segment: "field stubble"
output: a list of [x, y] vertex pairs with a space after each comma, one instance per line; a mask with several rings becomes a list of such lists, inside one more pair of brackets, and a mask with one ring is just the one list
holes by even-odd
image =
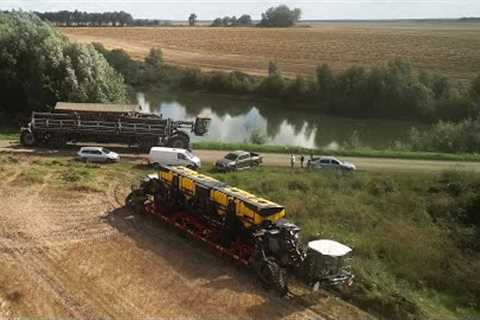
[[316, 24], [313, 28], [272, 29], [250, 28], [164, 27], [160, 28], [60, 28], [60, 31], [72, 39], [82, 42], [101, 42], [108, 48], [123, 48], [136, 59], [142, 59], [148, 52], [151, 47], [159, 47], [164, 51], [166, 62], [191, 67], [200, 67], [207, 70], [236, 70], [262, 75], [266, 73], [269, 60], [277, 62], [284, 73], [288, 76], [299, 74], [306, 76], [312, 75], [317, 65], [327, 63], [337, 72], [354, 65], [376, 66], [399, 57], [408, 60], [418, 69], [440, 72], [450, 77], [462, 80], [471, 79], [480, 72], [480, 24], [452, 23], [331, 23]]

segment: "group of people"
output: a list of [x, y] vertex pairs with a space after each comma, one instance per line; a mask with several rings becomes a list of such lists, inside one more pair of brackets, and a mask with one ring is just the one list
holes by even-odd
[[[290, 155], [290, 162], [291, 168], [294, 168], [295, 166], [296, 158], [294, 154], [292, 152]], [[304, 168], [305, 158], [303, 154], [301, 154], [299, 158], [300, 160], [300, 167], [303, 168]], [[310, 158], [313, 159], [313, 154], [312, 155], [311, 153]]]

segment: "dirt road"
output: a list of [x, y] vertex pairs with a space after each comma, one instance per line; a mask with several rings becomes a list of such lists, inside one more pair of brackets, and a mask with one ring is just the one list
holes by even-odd
[[[377, 171], [382, 170], [404, 172], [438, 172], [452, 169], [476, 172], [480, 172], [480, 162], [441, 161], [427, 160], [415, 160], [395, 159], [373, 158], [349, 157], [341, 157], [341, 159], [355, 164], [359, 170]], [[0, 151], [26, 153], [72, 155], [77, 148], [70, 148], [69, 150], [57, 151], [42, 149], [29, 149], [21, 147], [16, 141], [0, 141]], [[269, 166], [290, 166], [289, 154], [280, 154], [264, 153], [264, 165]], [[221, 158], [225, 155], [227, 151], [205, 150], [195, 150], [194, 153], [199, 156], [203, 163], [212, 163]], [[146, 155], [133, 153], [132, 149], [128, 149], [124, 147], [110, 147], [118, 152], [124, 157], [133, 158], [146, 159]], [[299, 159], [297, 159], [297, 165], [299, 165]]]
[[[229, 260], [218, 257], [200, 245], [178, 235], [152, 218], [132, 215], [123, 208], [121, 202], [127, 191], [128, 183], [103, 170], [114, 170], [115, 165], [97, 172], [104, 175], [102, 191], [72, 189], [58, 181], [63, 173], [75, 169], [76, 163], [57, 162], [30, 154], [0, 155], [0, 254], [0, 319], [34, 318], [51, 319], [288, 319], [371, 319], [365, 313], [329, 294], [299, 295], [292, 299], [280, 298], [260, 287], [250, 273]], [[28, 174], [36, 171], [35, 180]]]

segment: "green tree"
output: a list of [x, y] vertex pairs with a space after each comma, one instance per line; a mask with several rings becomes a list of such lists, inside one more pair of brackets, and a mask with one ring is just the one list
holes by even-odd
[[0, 82], [2, 86], [0, 93], [0, 113], [12, 115], [11, 120], [27, 117], [32, 110], [43, 111], [53, 107], [57, 101], [61, 100], [81, 102], [126, 102], [126, 88], [122, 77], [112, 68], [101, 54], [90, 45], [82, 45], [69, 42], [66, 38], [58, 34], [49, 24], [45, 23], [33, 14], [22, 12], [2, 12], [0, 16]]
[[252, 19], [250, 15], [244, 14], [238, 18], [238, 24], [241, 26], [247, 26], [252, 25]]
[[277, 64], [271, 61], [270, 60], [268, 68], [268, 72], [269, 76], [275, 76], [280, 74], [279, 68], [278, 68]]
[[151, 48], [149, 53], [147, 57], [145, 58], [145, 62], [147, 65], [157, 69], [161, 69], [160, 68], [163, 62], [163, 53], [161, 49], [159, 48]]
[[197, 15], [194, 13], [193, 13], [189, 16], [188, 21], [190, 26], [195, 26], [195, 25], [197, 22]]
[[330, 107], [332, 102], [331, 100], [334, 95], [335, 83], [335, 79], [332, 71], [326, 63], [322, 65], [317, 67], [316, 72], [316, 85], [317, 95], [319, 99], [320, 106], [324, 108]]
[[221, 18], [216, 18], [212, 23], [210, 26], [213, 27], [219, 27], [223, 26], [223, 23]]
[[223, 19], [222, 17], [222, 25], [226, 27], [230, 25], [231, 21], [231, 18], [227, 16], [226, 15]]
[[480, 109], [480, 76], [479, 74], [472, 82], [470, 88], [470, 95], [473, 101], [477, 106], [478, 109]]
[[300, 20], [301, 14], [301, 10], [298, 8], [291, 10], [288, 6], [284, 5], [279, 5], [281, 6], [273, 7], [269, 8], [266, 12], [262, 13], [262, 18], [259, 26], [270, 27], [290, 27], [296, 24]]

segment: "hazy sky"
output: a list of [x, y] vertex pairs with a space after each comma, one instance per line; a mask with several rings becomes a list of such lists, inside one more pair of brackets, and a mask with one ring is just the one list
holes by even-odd
[[238, 0], [230, 1], [222, 0], [90, 0], [0, 0], [0, 9], [17, 9], [43, 11], [72, 10], [76, 9], [84, 11], [104, 11], [123, 10], [129, 12], [136, 18], [153, 18], [179, 20], [184, 19], [192, 12], [196, 13], [200, 19], [211, 19], [219, 16], [249, 14], [255, 19], [259, 18], [261, 13], [267, 8], [279, 4], [286, 4], [292, 7], [300, 7], [303, 12], [303, 19], [379, 19], [402, 18], [451, 18], [469, 16], [480, 16], [480, 0], [316, 0], [294, 1], [272, 1]]

